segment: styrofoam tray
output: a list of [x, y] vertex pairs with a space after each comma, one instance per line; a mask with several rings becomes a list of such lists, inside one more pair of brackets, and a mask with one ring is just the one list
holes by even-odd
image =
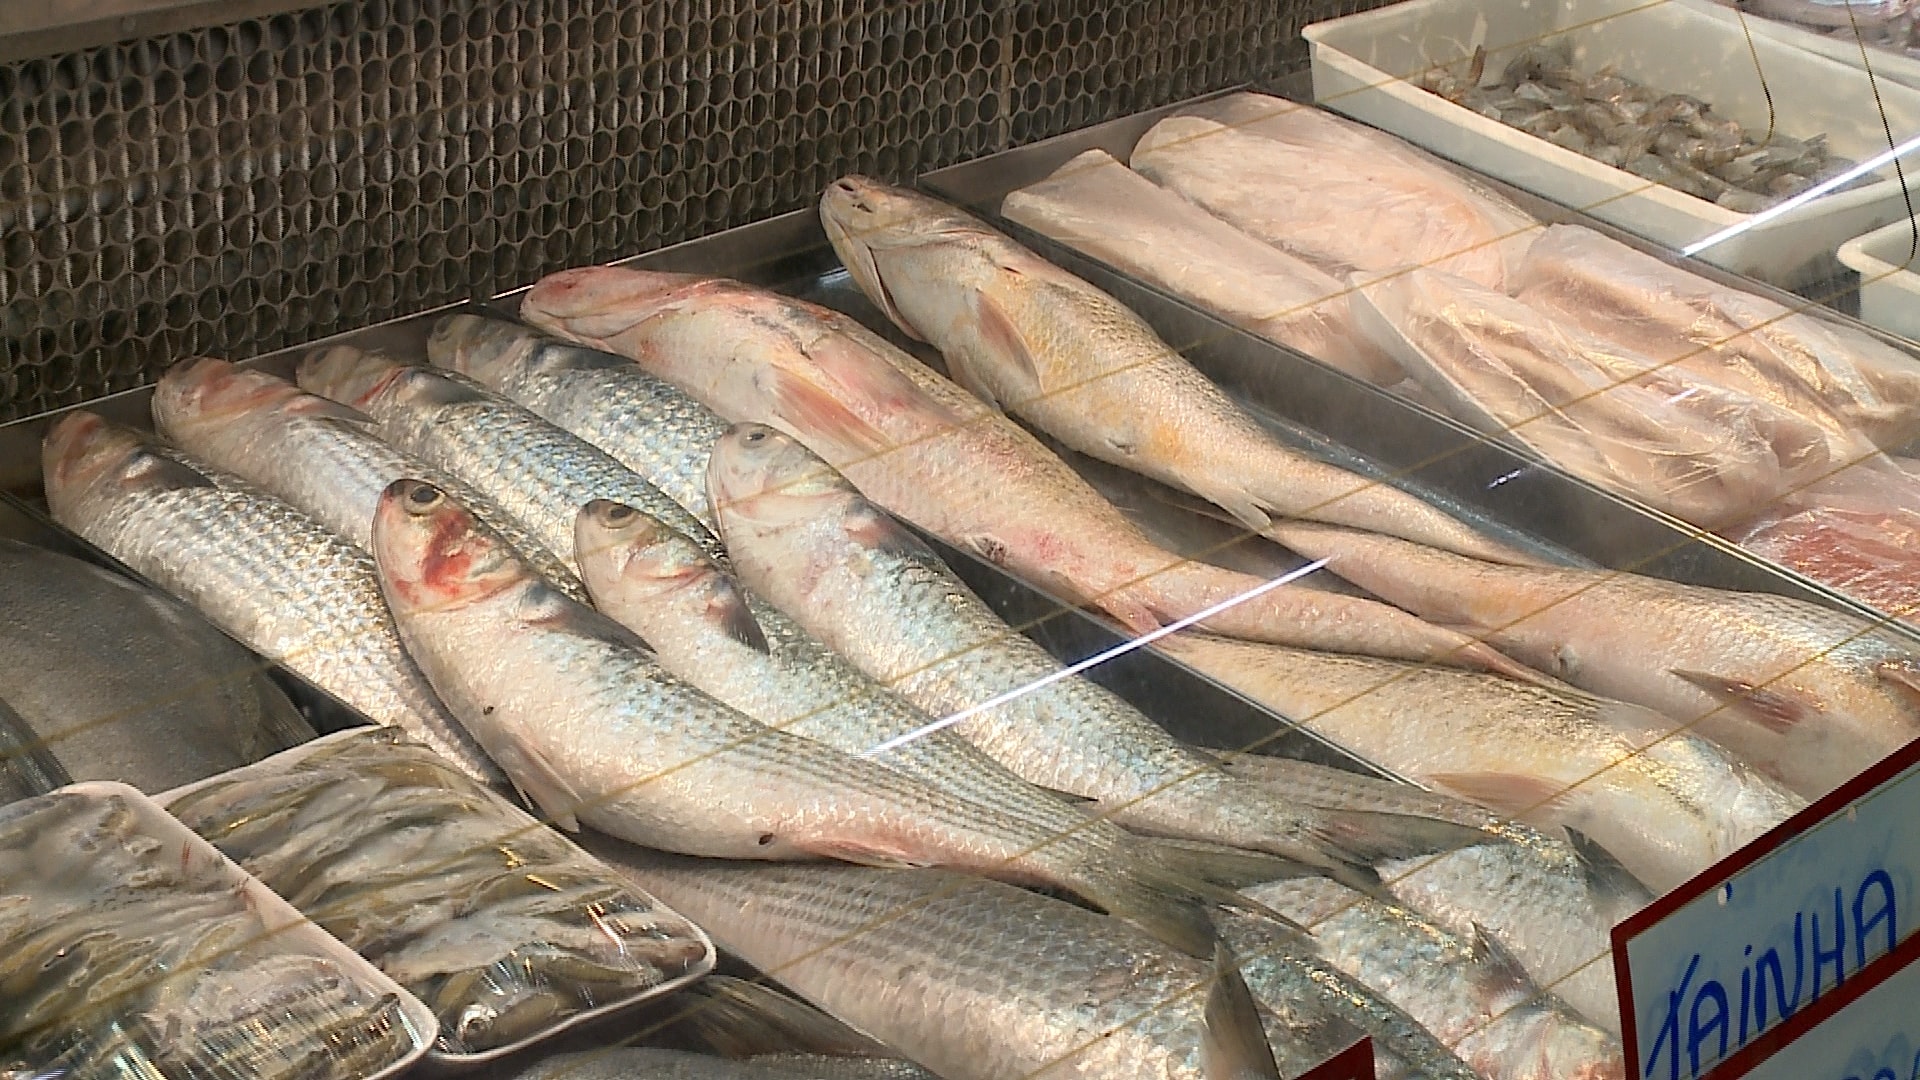
[[1920, 341], [1920, 262], [1913, 259], [1914, 222], [1903, 218], [1843, 244], [1839, 250], [1839, 261], [1859, 274], [1860, 318], [1868, 324]]
[[[1886, 134], [1865, 73], [1762, 34], [1749, 41], [1737, 23], [1667, 0], [1410, 0], [1399, 4], [1308, 26], [1314, 97], [1328, 107], [1396, 134], [1455, 161], [1676, 249], [1755, 219], [1585, 157], [1452, 103], [1407, 81], [1435, 66], [1468, 60], [1478, 44], [1487, 48], [1487, 73], [1495, 76], [1527, 44], [1567, 42], [1582, 73], [1612, 64], [1623, 76], [1662, 91], [1693, 95], [1753, 132], [1767, 130], [1770, 91], [1780, 133], [1801, 139], [1825, 132], [1833, 152], [1860, 162], [1886, 149]], [[1723, 240], [1699, 254], [1708, 262], [1784, 286], [1805, 284], [1838, 270], [1834, 252], [1842, 242], [1905, 215], [1903, 198], [1890, 168], [1869, 184], [1831, 194]], [[1920, 90], [1884, 83], [1877, 88], [1897, 142], [1920, 132]]]
[[[1764, 35], [1854, 68], [1862, 67], [1860, 44], [1848, 35], [1835, 36], [1812, 31], [1787, 21], [1773, 19], [1753, 12], [1742, 12], [1714, 0], [1675, 0], [1680, 3], [1737, 25], [1743, 22], [1756, 35]], [[1920, 88], [1920, 59], [1890, 49], [1869, 46], [1867, 54], [1876, 77], [1906, 86]]]

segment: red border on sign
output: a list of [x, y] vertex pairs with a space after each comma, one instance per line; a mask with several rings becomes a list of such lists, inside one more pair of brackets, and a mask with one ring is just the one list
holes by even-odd
[[1299, 1080], [1376, 1080], [1376, 1076], [1371, 1038], [1363, 1036], [1359, 1041], [1313, 1068], [1303, 1075]]
[[[1623, 1042], [1631, 1077], [1640, 1077], [1640, 1053], [1626, 943], [1689, 903], [1716, 890], [1733, 877], [1817, 825], [1827, 821], [1920, 762], [1920, 738], [1903, 746], [1767, 833], [1666, 894], [1612, 928], [1611, 945], [1621, 1012]], [[1909, 934], [1893, 951], [1874, 961], [1834, 991], [1824, 995], [1777, 1028], [1769, 1031], [1702, 1075], [1720, 1080], [1749, 1071], [1818, 1020], [1801, 1021], [1817, 1012], [1821, 1019], [1840, 1007], [1842, 991], [1852, 991], [1856, 979], [1864, 984], [1869, 973], [1889, 957], [1906, 955], [1911, 947], [1920, 951], [1920, 935]], [[1738, 1073], [1721, 1072], [1733, 1063], [1745, 1060]], [[1903, 964], [1893, 964], [1875, 983], [1888, 977]], [[1775, 1041], [1772, 1036], [1793, 1030], [1796, 1035]], [[1850, 1000], [1871, 987], [1864, 985], [1845, 999]], [[1830, 995], [1836, 1004], [1827, 1009]], [[1764, 1052], [1746, 1058], [1764, 1046]]]

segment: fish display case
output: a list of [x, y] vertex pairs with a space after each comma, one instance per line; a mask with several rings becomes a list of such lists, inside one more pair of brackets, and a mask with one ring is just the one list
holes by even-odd
[[[1670, 189], [1446, 100], [1502, 89], [1526, 37], [1579, 37], [1566, 63], [1705, 97], [1749, 128], [1762, 121], [1730, 49], [1740, 20], [1702, 1], [1466, 8], [1425, 0], [1362, 13], [1346, 2], [1207, 14], [1178, 30], [1125, 5], [831, 5], [822, 13], [460, 8], [450, 0], [354, 0], [315, 14], [260, 0], [233, 34], [192, 17], [137, 27], [173, 44], [116, 45], [109, 16], [183, 5], [129, 0], [67, 39], [43, 19], [0, 16], [0, 91], [100, 120], [87, 131], [0, 103], [0, 225], [34, 224], [31, 243], [0, 235], [0, 390], [0, 536], [64, 554], [158, 594], [181, 568], [108, 534], [52, 511], [41, 457], [73, 466], [96, 435], [143, 447], [126, 478], [217, 489], [234, 500], [192, 527], [226, 533], [257, 507], [367, 487], [365, 470], [291, 483], [258, 460], [392, 444], [425, 459], [385, 408], [517, 401], [535, 438], [570, 439], [637, 476], [614, 442], [686, 433], [619, 427], [641, 382], [704, 410], [736, 464], [759, 439], [824, 468], [862, 563], [806, 563], [877, 610], [795, 586], [802, 611], [748, 594], [749, 542], [726, 528], [720, 479], [642, 510], [685, 512], [633, 566], [714, 591], [682, 643], [637, 631], [588, 568], [584, 538], [650, 489], [603, 489], [556, 544], [517, 494], [565, 487], [579, 456], [543, 473], [496, 441], [385, 487], [370, 541], [290, 509], [310, 544], [278, 566], [334, 560], [456, 739], [425, 746], [329, 689], [293, 624], [322, 618], [290, 602], [283, 634], [233, 635], [318, 736], [154, 795], [279, 895], [386, 971], [419, 1036], [402, 1068], [513, 1080], [657, 1075], [934, 1077], [999, 1080], [1024, 1053], [1074, 1058], [1091, 1075], [1219, 1080], [1219, 1053], [1251, 1054], [1244, 1076], [1734, 1078], [1915, 951], [1894, 929], [1920, 874], [1905, 842], [1919, 677], [1919, 503], [1871, 487], [1920, 473], [1904, 438], [1859, 469], [1800, 464], [1821, 499], [1732, 523], [1697, 510], [1739, 501], [1745, 476], [1712, 471], [1683, 497], [1614, 455], [1600, 467], [1438, 377], [1432, 349], [1343, 268], [1315, 272], [1363, 317], [1304, 318], [1283, 241], [1242, 235], [1194, 151], [1211, 130], [1267, 138], [1240, 82], [1318, 98], [1459, 164], [1436, 201], [1490, 202], [1494, 239], [1425, 234], [1392, 275], [1503, 274], [1523, 265], [1535, 222], [1612, 284], [1652, 264], [1914, 368], [1914, 342], [1804, 304], [1839, 241], [1902, 212], [1900, 183], [1876, 173], [1793, 216]], [[858, 688], [812, 711], [846, 718], [875, 700], [925, 726], [828, 754], [795, 735], [763, 772], [675, 774], [788, 727], [700, 681], [736, 663], [786, 662], [797, 639], [819, 685]], [[1821, 177], [1879, 148], [1845, 66], [1771, 30], [1750, 43], [1783, 131]], [[104, 231], [69, 221], [99, 178], [126, 120], [222, 160], [159, 186], [191, 228], [150, 250], [151, 203]], [[778, 796], [828, 756], [853, 807], [936, 772], [914, 815], [818, 842], [735, 825], [739, 804]], [[1344, 476], [1354, 489], [1286, 509], [1153, 461], [1223, 430], [1298, 477]], [[164, 395], [196, 407], [234, 389], [303, 437], [209, 462], [159, 436]], [[1043, 411], [1001, 382], [1133, 347], [1153, 373], [1088, 416]], [[948, 685], [873, 670], [890, 658], [835, 618], [938, 640], [954, 611], [990, 630], [930, 666], [981, 672], [955, 703]], [[496, 346], [529, 377], [611, 372], [598, 440], [475, 359]], [[1139, 199], [1123, 213], [1078, 208], [1081, 238], [1147, 223], [1126, 258], [1054, 238], [1035, 221], [1073, 217], [1072, 170], [1090, 162]], [[1640, 389], [1653, 418], [1608, 413], [1649, 460], [1725, 385], [1683, 379]], [[1787, 991], [1778, 957], [1831, 884], [1855, 951]], [[755, 314], [733, 342], [629, 336], [646, 321], [711, 305], [716, 294]], [[703, 691], [603, 704], [558, 744], [509, 724], [568, 712], [604, 670], [619, 687]], [[1145, 247], [1178, 264], [1184, 231], [1231, 272], [1192, 292], [1126, 264]], [[52, 778], [39, 737], [0, 707], [0, 788]], [[1338, 163], [1424, 168], [1432, 160], [1367, 128], [1303, 198], [1339, 188]], [[993, 522], [913, 519], [951, 480], [1002, 493]], [[1111, 590], [1067, 563], [1109, 545], [1173, 560]], [[1742, 427], [1743, 448], [1812, 454], [1787, 405]], [[1096, 718], [1084, 742], [1007, 747], [986, 713], [1038, 727]], [[640, 775], [721, 712], [752, 733]], [[1126, 772], [1158, 754], [1148, 792], [1127, 797], [1071, 773], [1083, 761]], [[1385, 233], [1358, 197], [1296, 220], [1335, 231]], [[1186, 607], [1141, 609], [1115, 594], [1186, 572]], [[1920, 126], [1920, 92], [1889, 82], [1877, 100], [1888, 125]], [[930, 463], [911, 498], [867, 465], [892, 453]], [[948, 425], [906, 447], [875, 438], [889, 412]], [[1717, 229], [1740, 234], [1708, 255], [1769, 284], [1667, 252]], [[58, 39], [85, 62], [14, 63], [10, 47]], [[1083, 287], [1118, 305], [1090, 336], [1070, 312]], [[331, 119], [315, 187], [288, 161]], [[521, 639], [440, 632], [484, 609]], [[13, 932], [11, 863], [0, 850], [0, 946]], [[1098, 867], [1030, 858], [1053, 843], [1112, 859]], [[976, 214], [1029, 255], [953, 219], [927, 194]], [[1508, 312], [1498, 281], [1450, 309]], [[1359, 496], [1392, 510], [1357, 528], [1338, 506]], [[888, 586], [938, 601], [896, 623]], [[793, 341], [799, 367], [767, 359], [753, 333]], [[987, 297], [1030, 281], [1043, 299], [1019, 310]], [[1474, 356], [1545, 348], [1519, 332]], [[524, 532], [497, 543], [483, 501]], [[775, 533], [837, 536], [800, 516]], [[952, 835], [1004, 845], [955, 856]], [[933, 271], [897, 269], [917, 245]]]

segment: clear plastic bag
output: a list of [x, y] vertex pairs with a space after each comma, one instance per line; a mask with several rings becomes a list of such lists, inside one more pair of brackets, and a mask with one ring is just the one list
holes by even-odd
[[1736, 520], [1820, 475], [1828, 460], [1827, 440], [1819, 427], [1788, 410], [1738, 394], [1679, 365], [1664, 367], [1541, 315], [1517, 300], [1448, 274], [1413, 269], [1364, 288], [1354, 308], [1361, 325], [1400, 360], [1410, 376], [1457, 418], [1491, 434], [1505, 435], [1550, 461], [1596, 484], [1704, 526]]
[[712, 969], [714, 947], [703, 932], [531, 817], [395, 729], [371, 728], [341, 733], [165, 797], [170, 811], [426, 1003], [441, 1022], [436, 1054], [499, 1053], [556, 1032], [601, 1010], [662, 993]]
[[420, 1004], [309, 923], [130, 786], [89, 782], [0, 808], [0, 1038], [0, 1075], [81, 1078], [164, 1077], [182, 1080], [349, 1080], [386, 1075], [424, 1053], [433, 1023]]

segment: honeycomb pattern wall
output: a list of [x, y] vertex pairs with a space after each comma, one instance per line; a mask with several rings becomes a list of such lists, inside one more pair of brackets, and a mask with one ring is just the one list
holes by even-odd
[[182, 355], [244, 357], [471, 296], [492, 294], [568, 265], [618, 258], [804, 205], [834, 176], [853, 169], [898, 178], [1220, 87], [1286, 73], [1305, 63], [1298, 28], [1370, 0], [1057, 0], [346, 0], [310, 10], [0, 65], [0, 420], [143, 384]]

